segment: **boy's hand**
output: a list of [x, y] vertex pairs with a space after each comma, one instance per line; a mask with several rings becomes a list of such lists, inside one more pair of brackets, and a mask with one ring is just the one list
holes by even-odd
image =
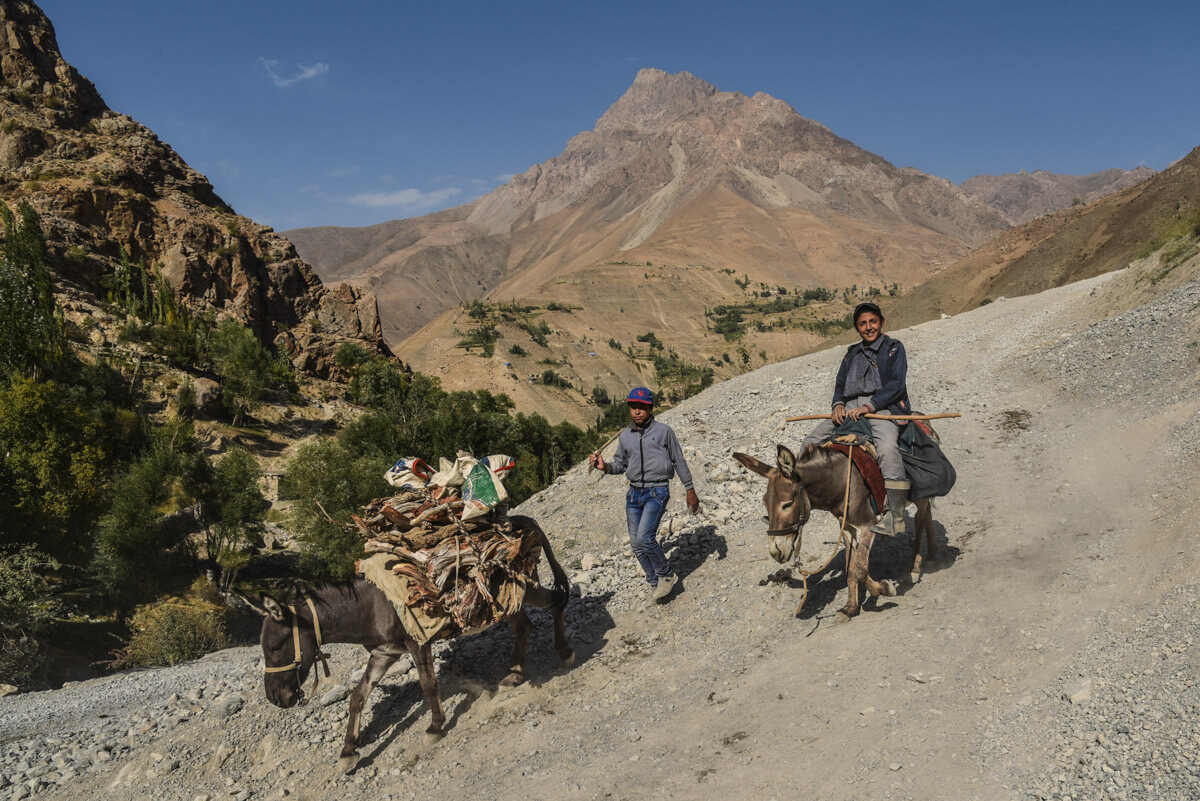
[[858, 421], [862, 416], [871, 412], [870, 407], [864, 404], [853, 409], [848, 412], [847, 415], [852, 421]]
[[689, 512], [694, 515], [699, 511], [700, 503], [697, 493], [694, 489], [687, 489], [686, 501]]
[[589, 455], [589, 462], [591, 467], [604, 472], [606, 464], [600, 453], [596, 452]]

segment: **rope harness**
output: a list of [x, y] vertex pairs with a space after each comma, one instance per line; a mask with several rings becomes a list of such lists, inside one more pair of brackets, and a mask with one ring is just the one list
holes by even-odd
[[[292, 620], [292, 634], [294, 653], [294, 659], [292, 663], [276, 667], [264, 666], [264, 673], [268, 674], [298, 671], [303, 662], [299, 626], [299, 616], [291, 603], [285, 606], [291, 614]], [[327, 679], [331, 675], [327, 660], [329, 656], [321, 650], [322, 639], [319, 621], [315, 605], [310, 597], [305, 594], [304, 599], [311, 613], [316, 643], [316, 651], [314, 659], [319, 661]], [[314, 669], [313, 674], [313, 682], [311, 690], [299, 703], [302, 707], [315, 695], [319, 680], [319, 671]]]

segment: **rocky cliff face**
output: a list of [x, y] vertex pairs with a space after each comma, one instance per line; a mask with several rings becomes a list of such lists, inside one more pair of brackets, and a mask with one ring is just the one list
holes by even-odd
[[284, 349], [296, 367], [321, 379], [335, 376], [331, 355], [338, 344], [352, 338], [386, 354], [374, 296], [346, 287], [327, 292], [316, 273], [297, 254], [289, 240], [235, 212], [216, 195], [211, 184], [146, 127], [108, 108], [94, 86], [61, 57], [50, 21], [33, 2], [0, 0], [0, 199], [9, 204], [27, 198], [39, 212], [48, 237], [54, 267], [64, 279], [97, 294], [125, 252], [131, 261], [158, 270], [187, 305], [235, 317], [252, 328], [261, 340]]

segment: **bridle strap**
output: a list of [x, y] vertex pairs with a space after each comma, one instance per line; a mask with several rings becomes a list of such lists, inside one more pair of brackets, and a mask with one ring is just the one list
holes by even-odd
[[291, 614], [292, 620], [292, 629], [294, 652], [294, 661], [287, 665], [275, 667], [264, 666], [264, 673], [277, 673], [295, 670], [302, 664], [302, 655], [299, 636], [298, 617], [293, 606], [287, 603], [286, 607]]
[[[302, 654], [299, 629], [299, 617], [293, 604], [285, 605], [292, 617], [292, 633], [294, 652], [294, 661], [287, 665], [275, 667], [264, 667], [264, 673], [270, 674], [298, 670], [302, 663]], [[311, 613], [316, 643], [315, 661], [319, 662], [325, 673], [325, 677], [329, 678], [331, 674], [327, 659], [328, 655], [321, 650], [322, 638], [318, 614], [314, 603], [309, 595], [304, 595], [304, 599]], [[307, 700], [314, 696], [319, 682], [319, 671], [313, 670], [313, 686], [305, 700], [301, 701], [301, 705], [306, 704]]]
[[[796, 534], [800, 532], [809, 519], [810, 514], [806, 511], [796, 522], [788, 526], [778, 529], [768, 529], [766, 533], [769, 536], [783, 536]], [[807, 511], [810, 505], [807, 494], [801, 483], [800, 493], [803, 497], [804, 506]]]

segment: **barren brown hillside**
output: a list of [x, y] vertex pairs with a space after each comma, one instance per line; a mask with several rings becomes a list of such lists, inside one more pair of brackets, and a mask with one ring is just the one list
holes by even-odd
[[[895, 291], [920, 282], [1005, 227], [1002, 215], [948, 182], [913, 169], [898, 169], [765, 94], [725, 93], [689, 74], [642, 70], [628, 91], [588, 130], [571, 139], [564, 151], [469, 205], [422, 218], [363, 229], [303, 229], [287, 233], [323, 275], [368, 288], [379, 297], [385, 338], [418, 369], [439, 374], [452, 388], [494, 387], [513, 392], [518, 401], [582, 423], [595, 414], [584, 402], [594, 385], [615, 391], [634, 376], [653, 384], [657, 374], [629, 361], [630, 340], [651, 333], [682, 360], [726, 376], [813, 346], [827, 330], [818, 328], [843, 318], [856, 293]], [[480, 321], [464, 318], [463, 305], [475, 300], [543, 307], [579, 305], [573, 314], [541, 314], [550, 331], [549, 348], [503, 328], [490, 360], [456, 347]], [[818, 288], [845, 295], [839, 307], [808, 307], [795, 315], [747, 321], [754, 334], [740, 339], [715, 333], [705, 311]], [[547, 392], [527, 380], [551, 366], [573, 384], [572, 390]], [[577, 345], [595, 365], [583, 368], [570, 352]], [[622, 348], [597, 347], [611, 339]]]
[[1070, 175], [1056, 174], [1043, 170], [1001, 175], [977, 175], [959, 184], [963, 190], [1002, 211], [1013, 225], [1017, 225], [1070, 206], [1091, 201], [1141, 182], [1155, 174], [1154, 170], [1141, 166], [1132, 170], [1110, 169], [1087, 175]]
[[[289, 231], [288, 236], [326, 279], [348, 280], [379, 295], [385, 335], [394, 346], [447, 309], [478, 297], [495, 301], [539, 297], [554, 299], [556, 283], [563, 275], [605, 264], [705, 266], [732, 269], [755, 281], [793, 286], [916, 283], [1006, 226], [1001, 214], [948, 182], [911, 169], [898, 169], [769, 96], [722, 92], [689, 74], [642, 70], [629, 90], [598, 121], [595, 129], [575, 136], [560, 155], [535, 166], [492, 193], [468, 205], [421, 218], [358, 229], [318, 228]], [[726, 298], [711, 295], [700, 302], [712, 304]]]
[[1001, 235], [960, 262], [910, 292], [895, 305], [895, 322], [909, 324], [947, 313], [956, 313], [997, 297], [1029, 294], [1120, 268], [1147, 252], [1150, 244], [1177, 224], [1200, 213], [1200, 147], [1150, 179], [1120, 192], [1037, 219]]

